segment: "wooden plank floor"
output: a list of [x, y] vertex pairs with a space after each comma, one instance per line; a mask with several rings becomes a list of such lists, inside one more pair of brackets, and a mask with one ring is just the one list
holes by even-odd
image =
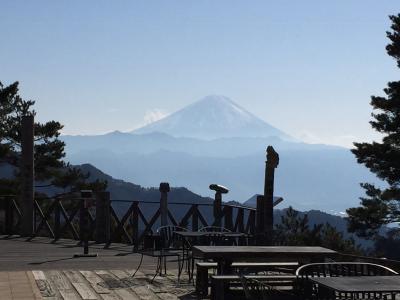
[[[182, 284], [177, 283], [177, 261], [170, 261], [167, 265], [168, 276], [158, 277], [151, 284], [151, 279], [155, 273], [157, 259], [145, 256], [139, 272], [132, 279], [130, 276], [138, 266], [141, 256], [137, 253], [132, 253], [132, 246], [121, 244], [113, 244], [105, 250], [104, 244], [90, 244], [90, 253], [97, 253], [99, 257], [91, 258], [73, 258], [74, 254], [82, 252], [82, 247], [72, 240], [60, 240], [56, 242], [47, 238], [37, 238], [30, 240], [19, 237], [0, 236], [0, 300], [17, 299], [38, 299], [42, 298], [47, 300], [64, 299], [72, 300], [79, 299], [103, 299], [107, 300], [124, 299], [156, 300], [161, 299], [173, 300], [180, 299], [192, 299], [196, 298], [193, 285], [188, 282], [187, 274], [182, 274]], [[29, 292], [30, 296], [26, 297]]]
[[164, 299], [168, 300], [189, 299], [196, 299], [193, 285], [187, 282], [178, 284], [175, 271], [170, 272], [165, 276], [157, 276], [155, 280], [151, 283], [152, 274], [146, 271], [142, 272], [138, 271], [135, 277], [131, 277], [133, 270], [110, 269], [111, 270], [94, 270], [90, 271], [78, 270], [33, 270], [32, 273], [42, 297], [47, 300], [76, 300], [80, 299], [89, 300], [99, 299], [110, 300], [124, 299], [145, 300], [157, 300]]

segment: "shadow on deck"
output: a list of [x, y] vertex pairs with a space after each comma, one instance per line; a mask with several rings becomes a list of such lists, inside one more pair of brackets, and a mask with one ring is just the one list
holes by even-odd
[[[90, 253], [97, 253], [99, 257], [91, 258], [73, 258], [74, 254], [83, 252], [82, 248], [76, 241], [68, 240], [60, 240], [55, 242], [47, 238], [35, 238], [27, 243], [27, 238], [0, 236], [0, 273], [6, 276], [0, 276], [0, 283], [6, 287], [8, 278], [22, 275], [33, 280], [44, 299], [147, 299], [151, 300], [164, 299], [196, 299], [193, 285], [189, 282], [186, 274], [182, 274], [181, 283], [177, 283], [177, 262], [171, 261], [168, 266], [168, 272], [166, 276], [157, 276], [154, 282], [150, 282], [156, 270], [156, 258], [145, 257], [141, 268], [133, 278], [131, 276], [139, 264], [140, 255], [132, 252], [132, 247], [124, 244], [113, 244], [109, 249], [104, 249], [104, 244], [90, 244]], [[13, 297], [10, 289], [9, 299], [20, 299], [17, 297]]]

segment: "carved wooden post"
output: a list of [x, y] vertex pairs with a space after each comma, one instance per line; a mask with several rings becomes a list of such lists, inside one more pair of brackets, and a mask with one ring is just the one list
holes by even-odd
[[262, 234], [264, 231], [264, 196], [260, 195], [257, 195], [256, 201], [257, 199], [256, 206], [257, 211], [256, 218], [256, 230], [257, 234]]
[[159, 190], [161, 193], [160, 206], [161, 222], [161, 226], [167, 226], [168, 224], [168, 193], [170, 190], [170, 188], [169, 183], [165, 182], [161, 183], [160, 182]]
[[274, 173], [279, 163], [279, 157], [278, 153], [274, 150], [272, 146], [267, 146], [267, 158], [265, 172], [264, 198], [264, 207], [263, 212], [264, 224], [263, 228], [266, 234], [265, 236], [266, 238], [265, 242], [268, 244], [272, 244], [273, 224], [273, 205], [274, 183]]
[[20, 195], [22, 212], [21, 233], [22, 236], [32, 236], [34, 232], [34, 117], [31, 115], [22, 117], [21, 138], [21, 166], [20, 164], [22, 182], [21, 183], [21, 191]]
[[100, 192], [96, 194], [96, 243], [108, 243], [110, 240], [110, 222], [111, 216], [110, 207], [111, 203], [110, 198], [110, 192]]

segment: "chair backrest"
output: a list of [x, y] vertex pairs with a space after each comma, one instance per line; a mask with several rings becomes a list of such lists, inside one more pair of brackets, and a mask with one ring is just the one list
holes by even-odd
[[330, 262], [328, 263], [315, 263], [307, 264], [302, 266], [296, 270], [296, 275], [300, 277], [319, 277], [342, 276], [368, 276], [391, 275], [398, 275], [397, 272], [387, 267], [380, 265], [371, 263], [359, 262]]
[[230, 232], [232, 231], [228, 229], [223, 227], [215, 226], [208, 226], [204, 227], [203, 226], [200, 230], [199, 228], [199, 232]]
[[157, 233], [159, 233], [161, 239], [162, 247], [163, 248], [170, 248], [176, 246], [174, 245], [175, 239], [174, 232], [179, 231], [187, 231], [187, 229], [182, 227], [170, 225], [166, 226], [162, 226], [157, 229]]

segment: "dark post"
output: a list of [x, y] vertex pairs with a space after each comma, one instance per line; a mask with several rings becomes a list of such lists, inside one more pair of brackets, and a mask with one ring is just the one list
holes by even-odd
[[32, 236], [34, 232], [34, 117], [31, 115], [22, 117], [21, 136], [21, 166], [20, 164], [22, 182], [21, 183], [20, 197], [21, 201], [22, 211], [21, 236]]
[[213, 208], [214, 224], [213, 222], [214, 226], [221, 226], [222, 208], [222, 194], [228, 193], [229, 191], [227, 188], [221, 185], [216, 184], [212, 184], [208, 187], [212, 190], [215, 191], [215, 198]]
[[14, 232], [13, 226], [14, 222], [13, 201], [13, 198], [9, 197], [5, 197], [5, 202], [6, 200], [5, 207], [5, 233], [8, 235], [12, 235]]
[[267, 146], [267, 158], [265, 172], [264, 198], [264, 205], [263, 214], [264, 224], [263, 228], [265, 233], [266, 240], [264, 241], [268, 244], [272, 244], [273, 224], [273, 205], [274, 183], [274, 173], [279, 163], [279, 156], [272, 146]]
[[264, 196], [260, 195], [257, 195], [256, 209], [257, 212], [256, 217], [256, 230], [257, 234], [262, 234], [264, 231]]
[[214, 223], [215, 226], [221, 226], [222, 205], [222, 195], [220, 192], [216, 192], [215, 195], [215, 197], [213, 209]]
[[244, 209], [242, 208], [238, 208], [237, 217], [237, 221], [236, 219], [237, 225], [237, 231], [242, 232], [244, 232]]
[[225, 211], [225, 228], [226, 228], [232, 231], [233, 229], [233, 207], [229, 205], [225, 205], [224, 209]]
[[132, 205], [133, 205], [132, 215], [131, 215], [132, 235], [132, 242], [134, 246], [134, 251], [137, 251], [139, 247], [139, 242], [138, 244], [139, 236], [139, 202], [135, 201]]
[[95, 237], [96, 243], [108, 243], [110, 240], [110, 207], [111, 203], [110, 198], [110, 192], [100, 192], [96, 194], [96, 239]]
[[199, 226], [198, 222], [199, 220], [198, 211], [198, 206], [197, 204], [193, 204], [194, 210], [193, 208], [192, 221], [192, 231], [198, 231], [199, 227], [198, 224]]
[[165, 182], [161, 182], [163, 183], [160, 183], [159, 190], [161, 193], [160, 206], [161, 222], [161, 226], [167, 226], [168, 224], [168, 193], [170, 190], [170, 188], [169, 183]]
[[58, 240], [60, 237], [60, 219], [61, 215], [60, 206], [60, 200], [59, 198], [55, 198], [55, 202], [54, 215], [54, 230], [55, 238], [53, 239]]
[[82, 190], [81, 192], [81, 196], [80, 219], [80, 236], [82, 243], [83, 241], [84, 253], [82, 254], [75, 254], [74, 257], [97, 257], [97, 254], [89, 254], [89, 241], [88, 243], [89, 235], [89, 207], [93, 205], [92, 204], [93, 199], [92, 192], [91, 190]]

